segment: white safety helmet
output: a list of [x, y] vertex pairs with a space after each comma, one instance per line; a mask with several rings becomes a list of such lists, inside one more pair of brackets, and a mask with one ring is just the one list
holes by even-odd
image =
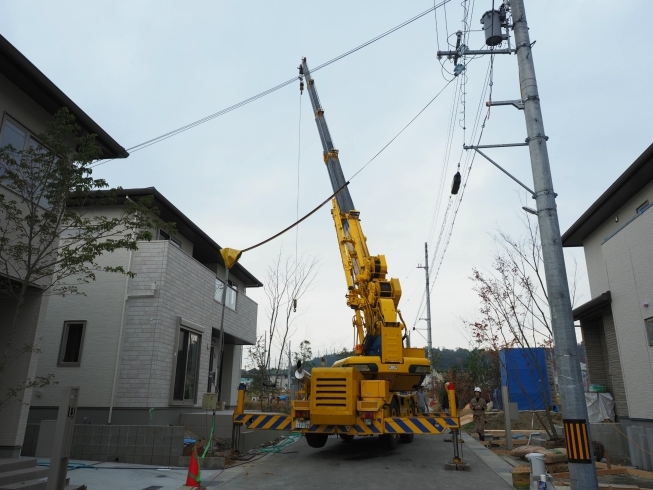
[[475, 387], [474, 390], [474, 392], [480, 392], [482, 391], [480, 387]]

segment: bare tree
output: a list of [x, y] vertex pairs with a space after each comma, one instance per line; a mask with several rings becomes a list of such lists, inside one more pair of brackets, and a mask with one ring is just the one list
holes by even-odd
[[[294, 324], [297, 319], [307, 309], [300, 305], [300, 299], [312, 289], [319, 269], [319, 262], [317, 258], [305, 256], [297, 257], [284, 256], [282, 248], [279, 253], [268, 269], [266, 277], [264, 290], [267, 297], [266, 311], [268, 320], [267, 336], [269, 347], [266, 351], [265, 366], [273, 378], [272, 383], [277, 383], [281, 367], [288, 357], [287, 350], [287, 345], [294, 332]], [[273, 346], [279, 353], [273, 373], [271, 366]]]
[[[548, 401], [548, 386], [545, 366], [541, 366], [537, 359], [536, 348], [543, 346], [549, 353], [553, 347], [553, 338], [538, 226], [527, 217], [524, 221], [526, 233], [517, 240], [500, 229], [493, 237], [497, 246], [491, 271], [483, 272], [474, 268], [471, 279], [474, 284], [473, 288], [480, 299], [480, 321], [468, 322], [474, 340], [477, 344], [498, 352], [507, 348], [522, 348], [530, 365], [537, 370], [536, 376], [541, 382], [537, 387], [543, 399]], [[557, 439], [558, 435], [554, 425], [549, 404], [545, 403], [545, 421], [538, 412], [534, 412], [551, 439]], [[520, 386], [517, 379], [518, 386], [534, 408], [534, 401], [529, 397], [527, 386]], [[572, 302], [575, 295], [576, 272], [574, 272], [572, 284]], [[501, 360], [504, 370], [509, 367]]]

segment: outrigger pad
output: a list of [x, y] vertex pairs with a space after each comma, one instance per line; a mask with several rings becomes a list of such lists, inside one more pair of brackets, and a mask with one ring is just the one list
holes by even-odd
[[460, 462], [461, 463], [448, 462], [446, 463], [445, 464], [445, 470], [454, 471], [471, 471], [471, 469], [468, 463]]

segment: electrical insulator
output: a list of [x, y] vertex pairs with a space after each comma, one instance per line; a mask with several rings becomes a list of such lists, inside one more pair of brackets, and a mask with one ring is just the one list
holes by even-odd
[[293, 299], [293, 311], [296, 312], [297, 310], [297, 299]]
[[304, 86], [304, 82], [302, 81], [300, 81], [300, 94], [303, 94]]
[[456, 172], [454, 176], [451, 190], [451, 194], [456, 195], [458, 192], [460, 187], [461, 181], [461, 176], [460, 172]]
[[457, 76], [461, 74], [466, 68], [465, 66], [461, 64], [457, 64], [454, 69], [454, 76]]

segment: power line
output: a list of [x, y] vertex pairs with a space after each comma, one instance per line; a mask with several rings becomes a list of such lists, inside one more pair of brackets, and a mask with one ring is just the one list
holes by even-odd
[[382, 153], [387, 148], [421, 115], [438, 97], [448, 86], [452, 82], [448, 82], [408, 123], [385, 145], [366, 163], [355, 173], [350, 178], [347, 182], [328, 198], [303, 217], [284, 229], [280, 232], [267, 239], [252, 246], [242, 249], [241, 253], [254, 249], [267, 243], [282, 235], [298, 225], [316, 212], [333, 198], [341, 191], [360, 173]]
[[[438, 265], [433, 278], [430, 289], [432, 292], [445, 256], [452, 234], [457, 215], [461, 204], [474, 160], [475, 155], [467, 153], [463, 167], [463, 173], [465, 176], [462, 191], [457, 199], [449, 196], [447, 208], [444, 215], [441, 228], [433, 257], [431, 261], [430, 267], [432, 270], [437, 260]], [[493, 83], [493, 54], [489, 62], [484, 84], [476, 114], [471, 137], [471, 141], [475, 140], [479, 126], [483, 105], [483, 101], [488, 90], [491, 92]], [[423, 312], [426, 294], [425, 290], [422, 297], [413, 326], [416, 325]], [[478, 140], [480, 143], [482, 136], [484, 127], [489, 115], [489, 109], [480, 128], [481, 130]], [[449, 214], [453, 209], [453, 213], [450, 222], [448, 222]]]
[[[466, 187], [477, 152], [472, 152], [471, 158], [466, 158], [469, 162], [466, 175], [461, 194], [454, 212], [445, 245], [441, 255], [440, 260], [433, 279], [433, 285], [436, 280], [451, 238], [457, 215], [464, 197]], [[493, 83], [493, 67], [494, 55], [491, 55], [488, 68], [487, 81], [479, 105], [474, 130], [472, 136], [472, 142], [475, 137], [480, 119], [481, 104], [488, 90], [491, 98]], [[491, 111], [489, 106], [480, 129], [480, 133], [478, 138], [477, 145], [480, 144], [487, 120]]]
[[451, 81], [449, 81], [413, 118], [384, 146], [364, 165], [355, 173], [351, 176], [350, 180], [357, 176], [358, 174], [374, 160], [388, 147], [420, 116], [431, 104], [433, 102], [437, 99], [439, 95], [443, 93], [446, 88], [450, 85]]
[[[232, 111], [279, 90], [297, 81], [299, 77], [294, 77], [260, 93], [219, 111], [200, 119], [131, 147], [126, 150], [130, 152], [135, 152], [162, 141], [219, 117]], [[335, 62], [360, 50], [419, 19], [440, 7], [445, 5], [452, 0], [443, 0], [438, 4], [417, 15], [360, 45], [310, 70], [313, 72], [317, 71]], [[114, 160], [115, 158], [94, 163], [90, 168], [94, 168]]]

